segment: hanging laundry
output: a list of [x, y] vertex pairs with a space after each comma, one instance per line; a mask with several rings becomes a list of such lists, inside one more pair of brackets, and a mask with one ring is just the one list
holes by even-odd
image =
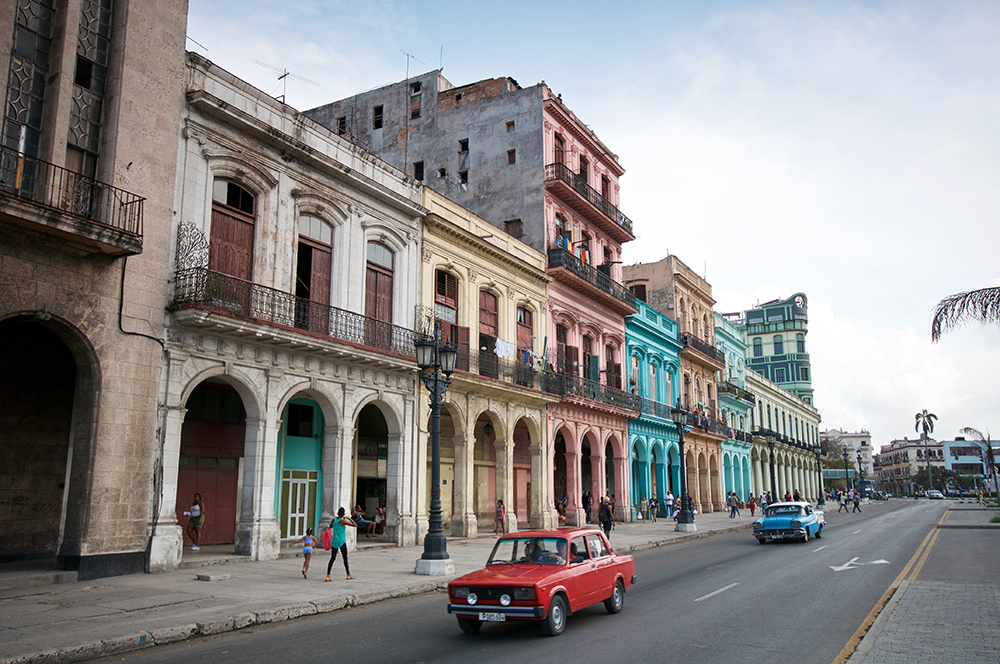
[[515, 354], [517, 349], [516, 344], [497, 338], [495, 342], [494, 351], [498, 357], [507, 357]]

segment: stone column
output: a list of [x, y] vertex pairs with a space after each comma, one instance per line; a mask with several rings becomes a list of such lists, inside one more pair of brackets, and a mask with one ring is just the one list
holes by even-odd
[[[454, 487], [451, 518], [452, 524], [452, 536], [476, 538], [478, 534], [478, 521], [475, 512], [474, 494], [475, 490], [474, 455], [474, 428], [470, 424], [465, 438], [456, 435], [452, 438], [454, 449]], [[442, 485], [442, 494], [447, 489]]]
[[[323, 449], [322, 464], [323, 472], [321, 529], [328, 525], [340, 507], [344, 507], [348, 517], [351, 513], [350, 494], [344, 492], [349, 486], [352, 473], [350, 462], [350, 451], [353, 443], [354, 427], [342, 427], [335, 425], [327, 425], [323, 431]], [[345, 447], [347, 452], [347, 464], [345, 468]]]
[[[575, 451], [566, 450], [567, 478], [567, 494], [568, 500], [566, 510], [566, 523], [557, 525], [578, 525], [583, 523], [584, 516], [579, 497], [581, 492], [580, 465], [581, 455]], [[555, 496], [556, 501], [562, 496]]]
[[168, 407], [164, 420], [163, 443], [161, 463], [162, 467], [159, 501], [159, 508], [153, 519], [148, 572], [168, 571], [176, 568], [181, 561], [183, 546], [183, 527], [177, 522], [176, 509], [181, 431], [186, 409], [179, 406]]
[[547, 469], [545, 462], [548, 456], [544, 440], [531, 441], [529, 449], [531, 460], [530, 475], [532, 488], [529, 497], [529, 506], [531, 526], [545, 529], [553, 527], [552, 511], [548, 502], [549, 491], [548, 478], [551, 471], [551, 465]]
[[278, 432], [279, 426], [277, 420], [265, 418], [248, 419], [246, 421], [246, 431], [243, 484], [240, 517], [236, 529], [235, 550], [237, 554], [250, 556], [252, 560], [272, 560], [278, 557], [280, 546], [280, 534], [274, 511], [276, 460]]
[[518, 528], [518, 519], [515, 511], [512, 507], [514, 503], [513, 450], [514, 445], [512, 437], [507, 440], [497, 439], [493, 442], [495, 455], [495, 494], [498, 499], [502, 500], [506, 508], [507, 520], [506, 526], [507, 532], [516, 532]]

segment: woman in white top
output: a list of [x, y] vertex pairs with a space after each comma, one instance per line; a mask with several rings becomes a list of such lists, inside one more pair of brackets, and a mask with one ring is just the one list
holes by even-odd
[[194, 502], [189, 511], [183, 513], [191, 517], [187, 526], [186, 531], [192, 542], [191, 550], [196, 551], [200, 550], [201, 530], [204, 524], [205, 518], [205, 514], [201, 494], [196, 492], [194, 495]]

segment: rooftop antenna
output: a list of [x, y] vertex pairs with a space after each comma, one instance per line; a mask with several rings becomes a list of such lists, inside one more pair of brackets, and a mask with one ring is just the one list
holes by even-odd
[[282, 103], [286, 103], [287, 81], [289, 78], [314, 85], [319, 86], [319, 83], [289, 72], [287, 69], [274, 66], [261, 61], [254, 61], [259, 65], [271, 70], [280, 75], [276, 78], [281, 82], [282, 90], [282, 95], [278, 98]]
[[[400, 49], [400, 50], [406, 57], [406, 88], [404, 91], [404, 99], [409, 99], [409, 64], [411, 59], [424, 64], [424, 62], [415, 56]], [[404, 131], [404, 157], [402, 165], [402, 171], [406, 172], [408, 161], [408, 131]], [[404, 116], [401, 124], [404, 128], [408, 127], [409, 116], [410, 112], [410, 103], [404, 103], [403, 109]]]

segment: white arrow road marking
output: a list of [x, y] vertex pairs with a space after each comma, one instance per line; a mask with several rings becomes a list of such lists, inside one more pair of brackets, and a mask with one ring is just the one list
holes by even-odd
[[693, 601], [698, 602], [707, 599], [719, 594], [739, 585], [739, 583], [733, 583], [729, 585], [699, 598]]
[[843, 571], [849, 569], [854, 569], [854, 564], [860, 557], [854, 557], [848, 562], [843, 565], [839, 566], [830, 566], [831, 569], [835, 571]]
[[860, 557], [855, 557], [843, 565], [837, 566], [830, 566], [830, 569], [837, 571], [842, 571], [850, 569], [854, 569], [858, 566], [862, 565], [866, 565], [889, 564], [889, 561], [883, 559], [867, 562], [857, 562]]
[[817, 552], [827, 548], [828, 545], [824, 545], [812, 551], [813, 552]]

